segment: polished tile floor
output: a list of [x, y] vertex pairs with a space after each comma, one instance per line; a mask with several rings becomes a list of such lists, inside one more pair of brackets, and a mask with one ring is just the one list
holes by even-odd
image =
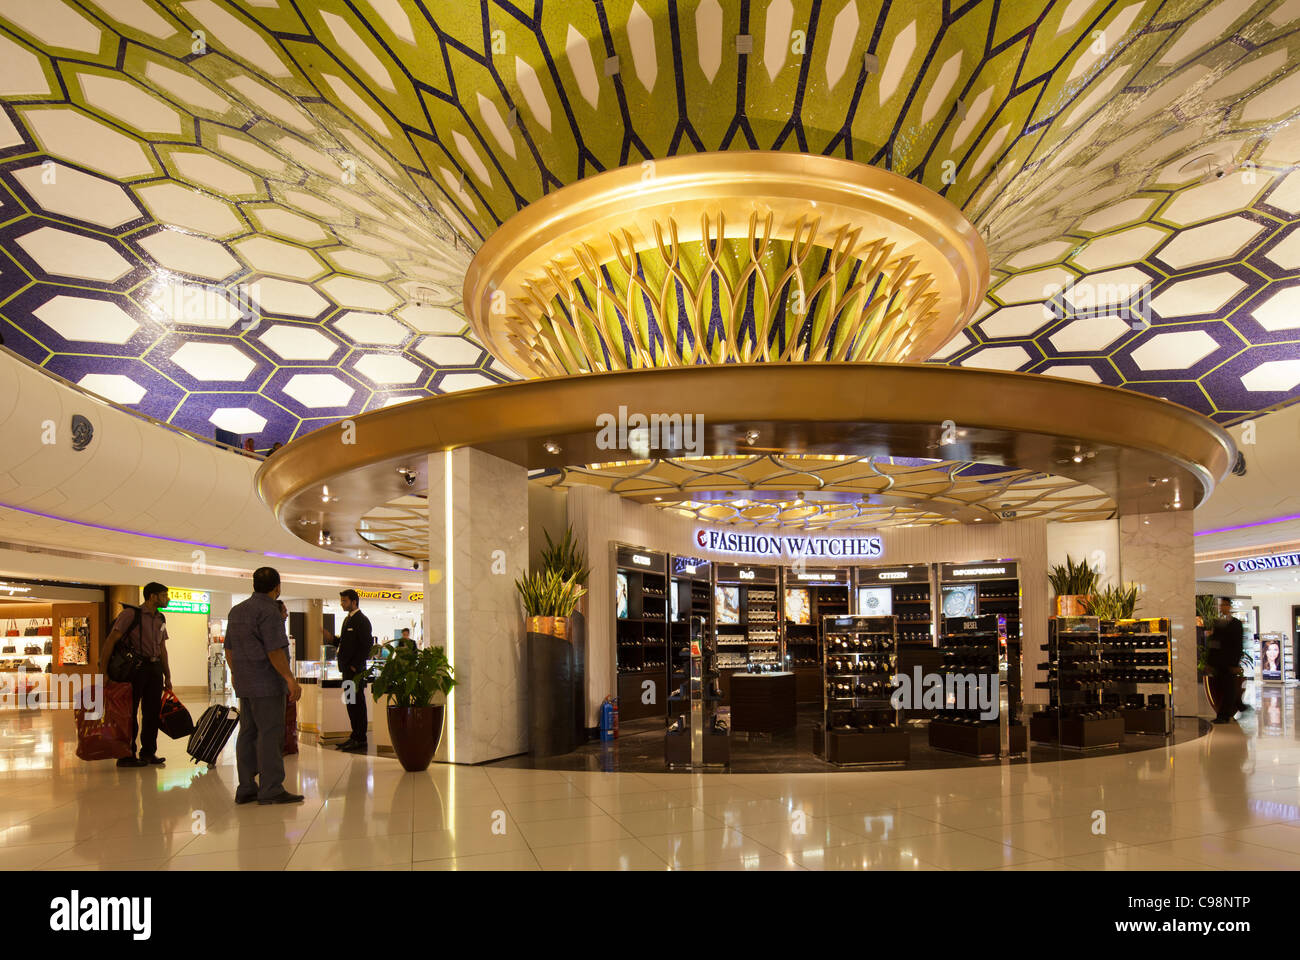
[[1300, 700], [1293, 689], [1267, 691], [1241, 722], [1167, 748], [1076, 760], [960, 769], [758, 774], [704, 774], [436, 766], [423, 774], [404, 774], [393, 759], [351, 756], [309, 745], [288, 761], [289, 781], [308, 797], [299, 807], [234, 806], [233, 749], [214, 770], [189, 765], [181, 741], [166, 741], [167, 767], [133, 771], [75, 760], [70, 716], [44, 713], [0, 714], [0, 868], [13, 870], [480, 869], [907, 869], [1300, 869], [1300, 750], [1295, 721]]

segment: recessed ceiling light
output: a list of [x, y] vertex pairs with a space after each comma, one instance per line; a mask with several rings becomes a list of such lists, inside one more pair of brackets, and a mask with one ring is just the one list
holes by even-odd
[[757, 431], [751, 430], [745, 433], [745, 440], [747, 444], [752, 445], [759, 439], [759, 435]]
[[553, 455], [558, 455], [562, 449], [558, 444], [553, 441], [548, 440], [542, 445], [547, 453]]

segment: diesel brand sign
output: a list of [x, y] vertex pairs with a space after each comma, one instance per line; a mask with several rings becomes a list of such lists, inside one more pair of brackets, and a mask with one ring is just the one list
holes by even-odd
[[881, 536], [839, 537], [808, 537], [761, 534], [745, 534], [697, 529], [696, 542], [700, 548], [717, 553], [788, 559], [820, 557], [847, 557], [867, 559], [879, 558], [883, 553], [883, 542]]

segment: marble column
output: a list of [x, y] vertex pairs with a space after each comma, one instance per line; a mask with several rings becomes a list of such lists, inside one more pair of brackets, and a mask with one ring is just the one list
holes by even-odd
[[1175, 716], [1189, 716], [1197, 714], [1199, 704], [1196, 661], [1194, 545], [1192, 510], [1123, 516], [1119, 521], [1120, 581], [1139, 583], [1141, 593], [1135, 613], [1138, 617], [1167, 617], [1171, 620], [1174, 683], [1173, 702]]
[[447, 648], [459, 683], [449, 698], [444, 738], [435, 759], [443, 762], [478, 763], [528, 751], [526, 668], [521, 607], [513, 583], [526, 572], [529, 552], [527, 475], [524, 468], [470, 448], [429, 455], [429, 575], [425, 595], [425, 633], [430, 642]]

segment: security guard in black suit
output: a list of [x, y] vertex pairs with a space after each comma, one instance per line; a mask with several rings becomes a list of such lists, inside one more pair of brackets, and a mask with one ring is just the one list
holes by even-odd
[[[369, 619], [360, 611], [358, 593], [348, 588], [340, 593], [341, 605], [346, 615], [338, 636], [337, 662], [344, 681], [344, 699], [351, 726], [351, 738], [336, 748], [346, 752], [366, 753], [367, 749], [367, 733], [368, 721], [364, 685], [364, 681], [353, 687], [345, 684], [365, 670], [373, 644], [372, 628]], [[349, 703], [349, 691], [353, 694]]]

